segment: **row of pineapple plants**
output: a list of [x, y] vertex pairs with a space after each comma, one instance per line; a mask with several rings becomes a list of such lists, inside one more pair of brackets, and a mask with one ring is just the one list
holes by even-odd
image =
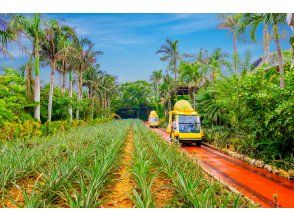
[[[5, 207], [15, 206], [20, 207], [98, 207], [102, 204], [101, 195], [105, 191], [105, 186], [111, 182], [113, 178], [112, 174], [114, 169], [116, 169], [128, 130], [130, 126], [130, 121], [115, 121], [93, 126], [89, 126], [73, 129], [71, 131], [41, 138], [39, 137], [34, 137], [30, 140], [19, 140], [4, 143], [0, 147], [0, 206]], [[14, 188], [24, 197], [19, 201], [19, 194], [16, 199], [12, 192]], [[21, 184], [27, 180], [33, 182], [29, 188], [25, 184]]]
[[[217, 181], [207, 176], [201, 167], [190, 158], [178, 149], [178, 145], [170, 145], [163, 139], [149, 129], [141, 122], [137, 120], [136, 125], [135, 146], [139, 152], [137, 158], [141, 158], [141, 169], [135, 173], [141, 177], [141, 179], [145, 180], [144, 188], [140, 187], [141, 196], [139, 200], [137, 191], [135, 193], [139, 206], [144, 208], [144, 201], [147, 208], [146, 201], [152, 207], [154, 204], [150, 191], [151, 185], [155, 175], [165, 176], [170, 180], [171, 184], [166, 187], [171, 187], [174, 193], [174, 197], [168, 207], [195, 207], [199, 208], [212, 207], [251, 207], [256, 206], [240, 195], [230, 191]], [[152, 166], [157, 168], [150, 172]], [[144, 157], [145, 162], [142, 161]]]

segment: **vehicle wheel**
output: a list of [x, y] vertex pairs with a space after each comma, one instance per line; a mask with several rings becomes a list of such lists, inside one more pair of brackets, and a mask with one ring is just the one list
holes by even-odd
[[199, 147], [202, 145], [202, 141], [196, 141], [196, 146]]

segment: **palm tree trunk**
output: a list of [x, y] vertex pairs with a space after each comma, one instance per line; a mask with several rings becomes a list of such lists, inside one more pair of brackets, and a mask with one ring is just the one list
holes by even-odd
[[66, 78], [66, 74], [64, 71], [62, 74], [62, 83], [61, 92], [63, 96], [65, 92]]
[[94, 117], [94, 96], [91, 98], [92, 102], [92, 107], [91, 118], [93, 121]]
[[233, 53], [236, 54], [237, 54], [237, 38], [236, 33], [234, 33], [233, 38]]
[[275, 24], [273, 25], [274, 37], [276, 43], [278, 58], [279, 64], [280, 80], [280, 87], [283, 88], [284, 88], [285, 85], [284, 80], [284, 75], [283, 64], [283, 60], [281, 48], [279, 39], [278, 26], [279, 25]]
[[54, 85], [55, 69], [55, 61], [52, 61], [51, 66], [50, 82], [50, 86], [48, 102], [48, 122], [51, 122], [52, 114], [52, 105], [53, 97]]
[[34, 96], [34, 100], [36, 104], [35, 108], [34, 109], [34, 118], [40, 121], [40, 74], [39, 57], [39, 53], [38, 40], [36, 40], [35, 45], [35, 81]]
[[[81, 70], [78, 76], [78, 95], [77, 99], [79, 103], [82, 99], [82, 73]], [[79, 113], [79, 107], [76, 111], [76, 119], [79, 120], [79, 115], [80, 111]]]
[[[70, 72], [69, 75], [69, 95], [70, 99], [72, 99], [73, 91], [73, 87], [72, 76], [72, 72]], [[71, 103], [68, 110], [70, 118], [70, 122], [72, 122], [73, 118], [73, 113], [72, 106]]]
[[31, 86], [32, 82], [32, 69], [30, 64], [27, 64], [25, 68], [26, 76], [26, 94], [29, 99], [32, 100], [32, 92], [31, 88], [32, 84]]
[[61, 71], [62, 75], [62, 83], [61, 92], [63, 96], [65, 92], [66, 77], [66, 69], [65, 60], [63, 60], [62, 63], [63, 67], [62, 68], [62, 73]]
[[269, 39], [270, 41], [269, 37], [268, 28], [267, 24], [264, 24], [263, 27], [263, 39], [264, 55], [264, 60], [267, 65], [269, 62]]
[[169, 98], [168, 101], [168, 111], [171, 111], [171, 98]]

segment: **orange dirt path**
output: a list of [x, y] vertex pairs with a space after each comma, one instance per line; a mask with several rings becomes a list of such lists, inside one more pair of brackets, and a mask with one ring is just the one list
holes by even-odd
[[132, 191], [134, 186], [134, 182], [132, 178], [131, 177], [130, 167], [132, 162], [133, 148], [134, 148], [133, 141], [133, 131], [131, 130], [128, 135], [126, 141], [123, 153], [121, 164], [121, 166], [117, 173], [117, 181], [116, 181], [114, 186], [110, 188], [110, 192], [109, 194], [105, 196], [105, 199], [106, 203], [100, 207], [107, 208], [132, 208], [135, 206], [130, 198], [131, 194], [132, 196]]
[[[187, 152], [190, 156], [196, 158], [201, 166], [208, 172], [217, 178], [224, 182], [255, 202], [259, 203], [263, 207], [272, 207], [277, 206], [273, 198], [275, 194], [278, 196], [277, 202], [279, 207], [294, 207], [294, 181], [283, 178], [264, 169], [254, 167], [243, 161], [231, 157], [216, 150], [202, 145], [201, 147], [189, 146], [185, 146], [180, 149]], [[169, 141], [169, 135], [161, 129], [152, 129], [166, 140]]]

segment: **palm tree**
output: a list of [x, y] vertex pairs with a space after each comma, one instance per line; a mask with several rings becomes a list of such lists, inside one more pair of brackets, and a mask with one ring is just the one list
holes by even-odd
[[218, 16], [221, 21], [221, 23], [217, 26], [218, 28], [228, 30], [231, 34], [232, 32], [233, 38], [233, 54], [237, 54], [237, 40], [239, 36], [238, 35], [240, 16], [240, 14], [222, 14]]
[[9, 16], [7, 15], [0, 14], [0, 53], [4, 54], [2, 55], [7, 55], [11, 57], [11, 54], [8, 52], [7, 48], [7, 44], [12, 41], [15, 41], [17, 37], [17, 32], [15, 32], [11, 27], [10, 29], [9, 22]]
[[[80, 61], [78, 65], [78, 95], [77, 97], [79, 102], [82, 98], [82, 94], [83, 78], [83, 72], [87, 70], [91, 65], [92, 64], [96, 62], [96, 56], [103, 54], [101, 51], [95, 51], [94, 48], [94, 44], [89, 40], [85, 38], [83, 38], [75, 40], [75, 48], [79, 51], [80, 55]], [[79, 119], [79, 107], [76, 112], [76, 117], [78, 121]]]
[[279, 24], [283, 24], [286, 23], [286, 14], [280, 13], [269, 13], [267, 14], [256, 14], [256, 19], [260, 19], [264, 20], [264, 23], [273, 27], [273, 32], [274, 40], [276, 44], [277, 51], [278, 57], [279, 66], [280, 78], [280, 87], [283, 88], [285, 87], [284, 77], [283, 60], [281, 47], [280, 44]]
[[34, 110], [34, 118], [40, 121], [40, 63], [39, 65], [40, 54], [41, 40], [44, 34], [42, 26], [42, 22], [43, 23], [41, 19], [40, 14], [34, 14], [33, 16], [29, 17], [25, 17], [22, 15], [17, 15], [13, 16], [10, 22], [10, 26], [15, 30], [22, 34], [28, 39], [32, 42], [33, 47], [34, 65], [35, 78], [34, 93], [34, 100], [36, 104]]
[[22, 65], [20, 69], [21, 71], [23, 76], [25, 77], [26, 81], [26, 94], [30, 101], [34, 99], [33, 94], [34, 89], [33, 86], [34, 81], [33, 78], [33, 62], [32, 57], [33, 56], [29, 55], [29, 59], [27, 63], [26, 62], [23, 66]]
[[50, 82], [50, 86], [48, 102], [48, 121], [51, 122], [52, 110], [53, 93], [54, 87], [54, 80], [56, 68], [56, 64], [58, 60], [58, 56], [61, 54], [64, 49], [61, 45], [63, 46], [64, 45], [63, 40], [64, 42], [67, 38], [67, 37], [75, 33], [73, 31], [69, 26], [65, 25], [61, 26], [57, 21], [52, 19], [48, 22], [47, 27], [44, 32], [45, 32], [45, 34], [43, 38], [43, 43], [41, 47], [42, 58], [49, 61], [51, 67]]
[[175, 91], [175, 82], [172, 78], [167, 72], [163, 77], [163, 79], [162, 83], [160, 87], [160, 94], [162, 98], [163, 104], [168, 104], [168, 111], [171, 111], [172, 105], [172, 103], [171, 103], [173, 95]]
[[176, 81], [177, 77], [177, 68], [178, 64], [181, 59], [181, 57], [178, 50], [178, 45], [179, 41], [178, 40], [172, 41], [171, 40], [167, 38], [166, 40], [166, 44], [162, 45], [160, 49], [156, 51], [156, 54], [162, 54], [162, 56], [160, 59], [163, 61], [168, 61], [168, 70], [172, 70], [170, 71], [174, 74], [174, 78]]
[[227, 53], [223, 52], [221, 48], [216, 48], [212, 53], [212, 54], [208, 56], [207, 61], [207, 67], [210, 72], [210, 78], [213, 82], [222, 72], [222, 68], [225, 66], [228, 66], [229, 64], [227, 61], [227, 59], [229, 55]]
[[248, 13], [244, 13], [246, 14], [242, 14], [242, 16], [240, 19], [240, 24], [239, 31], [240, 33], [244, 33], [246, 29], [250, 28], [250, 36], [251, 40], [255, 42], [256, 40], [256, 31], [258, 27], [262, 24], [263, 28], [263, 40], [264, 60], [267, 65], [269, 62], [269, 49], [270, 37], [268, 29], [268, 25], [265, 21], [262, 16], [256, 16], [256, 14]]
[[189, 91], [190, 97], [193, 101], [193, 106], [195, 109], [196, 105], [196, 96], [195, 94], [197, 91], [203, 78], [204, 74], [202, 70], [202, 65], [198, 63], [193, 62], [195, 63], [182, 62], [180, 65], [179, 70], [179, 76], [180, 80], [184, 85], [188, 87]]
[[155, 93], [156, 100], [159, 100], [159, 86], [161, 81], [163, 77], [162, 70], [157, 70], [159, 71], [153, 71], [151, 75], [150, 79], [154, 86], [155, 90], [155, 91], [156, 95]]

